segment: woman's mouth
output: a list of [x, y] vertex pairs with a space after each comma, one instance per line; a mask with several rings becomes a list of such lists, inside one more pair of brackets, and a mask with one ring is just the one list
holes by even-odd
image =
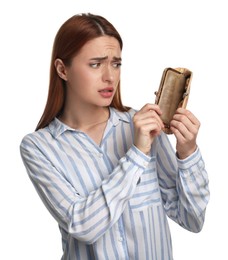
[[109, 98], [112, 97], [114, 90], [112, 87], [107, 87], [109, 88], [105, 88], [101, 90], [99, 90], [100, 95], [105, 98]]

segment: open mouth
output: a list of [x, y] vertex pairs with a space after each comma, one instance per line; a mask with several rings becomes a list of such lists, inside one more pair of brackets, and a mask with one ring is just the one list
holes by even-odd
[[99, 91], [100, 95], [103, 97], [108, 98], [112, 96], [114, 89], [112, 88], [105, 88], [107, 89], [103, 89]]
[[108, 93], [113, 92], [113, 88], [105, 88], [107, 89], [103, 89], [98, 92], [100, 92], [107, 93], [108, 91]]

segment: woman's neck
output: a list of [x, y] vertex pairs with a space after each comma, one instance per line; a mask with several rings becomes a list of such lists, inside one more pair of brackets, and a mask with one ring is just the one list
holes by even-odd
[[82, 130], [86, 130], [90, 128], [99, 124], [102, 124], [108, 121], [109, 117], [109, 111], [108, 107], [87, 107], [82, 108], [82, 107], [75, 109], [69, 109], [66, 107], [63, 112], [60, 116], [59, 118], [62, 122], [75, 129]]

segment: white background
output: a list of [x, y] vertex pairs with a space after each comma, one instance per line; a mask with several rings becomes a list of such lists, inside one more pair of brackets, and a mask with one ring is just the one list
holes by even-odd
[[26, 173], [19, 154], [19, 144], [24, 135], [33, 131], [43, 111], [47, 96], [50, 58], [54, 36], [63, 22], [74, 14], [85, 12], [89, 12], [105, 16], [119, 31], [124, 41], [122, 75], [122, 93], [124, 104], [138, 109], [147, 102], [154, 102], [154, 92], [158, 88], [163, 69], [167, 67], [186, 67], [192, 70], [194, 74], [188, 107], [201, 121], [201, 127], [198, 140], [208, 170], [210, 181], [211, 198], [208, 206], [204, 228], [199, 234], [192, 234], [170, 221], [172, 235], [175, 260], [212, 260], [228, 259], [227, 244], [228, 223], [226, 186], [228, 182], [228, 175], [226, 167], [227, 155], [227, 106], [228, 47], [227, 32], [228, 20], [226, 2], [221, 0], [212, 1], [208, 0], [189, 1], [181, 0], [138, 1], [110, 0], [86, 0], [76, 1], [64, 0], [26, 1], [8, 0], [0, 3], [0, 67], [1, 79], [0, 90], [1, 132], [0, 137], [1, 179], [0, 183], [1, 231], [1, 256], [6, 255], [1, 259], [46, 260], [55, 260], [61, 258], [61, 240], [57, 224], [48, 213], [35, 191]]

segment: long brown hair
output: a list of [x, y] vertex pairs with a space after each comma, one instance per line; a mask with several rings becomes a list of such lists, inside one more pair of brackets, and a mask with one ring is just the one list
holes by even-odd
[[[55, 117], [59, 116], [62, 112], [64, 107], [65, 97], [65, 84], [64, 80], [60, 78], [56, 71], [54, 63], [57, 58], [61, 59], [66, 66], [70, 64], [72, 60], [77, 54], [84, 45], [86, 43], [90, 40], [105, 35], [115, 37], [118, 41], [122, 51], [123, 44], [122, 40], [119, 34], [112, 24], [104, 18], [100, 16], [91, 14], [78, 14], [68, 19], [60, 28], [55, 38], [53, 46], [51, 62], [50, 69], [50, 75], [49, 88], [47, 100], [45, 108], [42, 116], [36, 128], [38, 130], [47, 126]], [[112, 101], [111, 105], [120, 111], [126, 111], [130, 108], [123, 106], [121, 99], [120, 88], [120, 82]]]

